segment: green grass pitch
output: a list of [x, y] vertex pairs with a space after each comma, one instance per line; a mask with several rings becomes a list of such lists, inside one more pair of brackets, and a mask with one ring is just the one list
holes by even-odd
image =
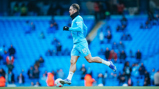
[[107, 86], [103, 87], [85, 87], [81, 86], [83, 87], [78, 86], [74, 86], [68, 87], [69, 86], [65, 86], [63, 87], [1, 87], [0, 89], [159, 89], [159, 87], [124, 87], [120, 86], [116, 87], [113, 86], [111, 87], [112, 86], [106, 87]]

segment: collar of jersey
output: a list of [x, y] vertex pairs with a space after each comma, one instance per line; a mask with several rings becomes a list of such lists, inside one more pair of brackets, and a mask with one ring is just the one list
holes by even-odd
[[75, 13], [71, 15], [72, 20], [79, 15], [79, 12], [75, 12]]

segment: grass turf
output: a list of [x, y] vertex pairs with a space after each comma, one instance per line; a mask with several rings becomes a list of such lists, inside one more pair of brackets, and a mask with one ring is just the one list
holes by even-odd
[[121, 87], [123, 86], [119, 87], [113, 87], [115, 86], [109, 87], [111, 86], [107, 87], [86, 87], [74, 86], [70, 87], [66, 86], [62, 87], [1, 87], [0, 89], [159, 89], [159, 87]]

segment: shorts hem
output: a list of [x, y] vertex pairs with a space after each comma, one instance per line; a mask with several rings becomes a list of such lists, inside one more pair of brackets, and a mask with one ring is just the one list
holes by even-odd
[[73, 56], [81, 56], [79, 55], [70, 55]]
[[89, 56], [87, 55], [92, 54], [90, 53], [86, 55], [83, 57]]

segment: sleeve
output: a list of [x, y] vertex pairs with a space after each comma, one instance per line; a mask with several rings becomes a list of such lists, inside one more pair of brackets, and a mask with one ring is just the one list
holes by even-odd
[[112, 52], [111, 54], [110, 52], [108, 60], [111, 60], [112, 56]]
[[87, 32], [87, 27], [84, 23], [83, 27], [84, 25], [83, 29], [84, 27], [84, 35], [86, 38]]
[[117, 54], [115, 54], [115, 60], [117, 60]]
[[76, 19], [75, 24], [77, 24], [77, 27], [71, 27], [70, 26], [69, 31], [82, 31], [83, 27], [83, 22], [82, 18], [77, 18], [77, 21]]
[[92, 78], [91, 81], [92, 83], [96, 80]]
[[6, 58], [7, 65], [9, 63], [8, 59], [8, 55]]
[[14, 61], [14, 57], [12, 55], [12, 64]]

